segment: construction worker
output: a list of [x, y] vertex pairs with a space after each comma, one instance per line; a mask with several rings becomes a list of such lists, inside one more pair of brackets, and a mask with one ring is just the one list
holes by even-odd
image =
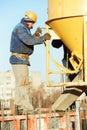
[[15, 28], [13, 29], [11, 38], [10, 49], [11, 54], [10, 59], [10, 63], [11, 63], [15, 78], [16, 87], [15, 88], [15, 105], [23, 109], [23, 113], [27, 113], [33, 111], [34, 109], [31, 103], [30, 104], [29, 93], [30, 86], [29, 83], [29, 75], [28, 66], [30, 65], [29, 60], [29, 56], [33, 53], [34, 49], [34, 45], [39, 45], [44, 43], [44, 41], [52, 39], [49, 33], [46, 33], [42, 36], [40, 36], [41, 32], [42, 32], [41, 28], [37, 28], [34, 34], [32, 35], [30, 30], [32, 29], [37, 19], [37, 17], [36, 13], [30, 10], [28, 11], [26, 11], [24, 16], [21, 20], [21, 22], [17, 24]]

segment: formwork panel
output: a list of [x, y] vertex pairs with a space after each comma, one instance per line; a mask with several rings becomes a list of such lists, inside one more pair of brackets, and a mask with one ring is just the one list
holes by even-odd
[[[56, 128], [56, 130], [58, 126], [57, 125], [58, 121], [57, 118], [53, 117], [55, 116], [51, 114], [40, 114], [42, 115], [37, 114], [35, 115], [21, 115], [17, 116], [19, 115], [15, 116], [5, 116], [4, 118], [0, 117], [0, 130], [44, 130], [42, 129], [48, 130]], [[54, 120], [55, 122], [55, 123], [53, 122]]]
[[27, 119], [23, 120], [21, 120], [20, 123], [20, 130], [28, 130], [27, 127], [28, 129]]
[[15, 129], [14, 126], [14, 121], [3, 121], [1, 122], [0, 123], [0, 130], [14, 130]]

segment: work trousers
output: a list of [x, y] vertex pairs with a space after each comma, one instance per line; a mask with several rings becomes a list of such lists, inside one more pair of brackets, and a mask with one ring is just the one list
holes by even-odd
[[28, 66], [23, 64], [14, 64], [13, 66], [12, 64], [13, 73], [14, 71], [15, 81], [15, 105], [21, 106], [24, 108], [22, 109], [28, 110], [32, 110], [33, 108], [32, 104], [30, 103], [29, 92], [30, 88], [29, 81], [29, 73]]

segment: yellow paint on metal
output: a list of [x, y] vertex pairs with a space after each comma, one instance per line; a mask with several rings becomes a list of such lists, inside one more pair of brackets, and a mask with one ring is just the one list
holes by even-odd
[[[84, 58], [86, 55], [84, 47], [86, 48], [87, 46], [85, 46], [87, 39], [87, 30], [85, 28], [87, 21], [86, 16], [87, 18], [87, 0], [55, 0], [55, 3], [54, 0], [48, 0], [48, 21], [46, 21], [46, 23], [60, 38], [70, 51], [71, 53], [71, 57], [69, 59], [72, 65], [74, 70], [70, 70], [74, 72], [75, 73], [79, 72], [78, 71], [83, 69], [84, 65], [85, 65], [85, 69], [87, 65], [85, 64], [86, 62], [87, 60], [84, 60]], [[59, 66], [59, 64], [53, 60], [56, 65]], [[51, 70], [50, 73], [56, 73]], [[68, 74], [68, 71], [67, 72]]]
[[59, 36], [67, 47], [68, 47], [71, 52], [75, 54], [75, 55], [81, 59], [82, 57], [83, 40], [83, 23], [84, 21], [82, 16], [78, 16], [80, 17], [72, 17], [66, 18], [62, 19], [64, 18], [49, 20], [47, 23], [54, 31], [58, 36], [59, 34]]
[[87, 15], [87, 0], [59, 0], [55, 0], [55, 3], [54, 0], [48, 0], [48, 21], [45, 23], [47, 24], [51, 27], [56, 34], [61, 38], [64, 43], [72, 53], [72, 55], [74, 55], [79, 58], [82, 59], [83, 42], [84, 41], [83, 37], [84, 33], [83, 35], [84, 29], [83, 31], [84, 25], [84, 15]]
[[48, 0], [48, 19], [50, 20], [56, 18], [67, 17], [72, 16], [83, 15], [87, 14], [87, 0], [55, 0], [55, 3], [54, 0]]

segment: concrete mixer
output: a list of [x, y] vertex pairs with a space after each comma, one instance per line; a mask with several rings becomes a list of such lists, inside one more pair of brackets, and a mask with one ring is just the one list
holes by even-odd
[[[85, 90], [86, 92], [87, 86], [86, 88], [87, 84], [87, 0], [55, 0], [55, 3], [54, 0], [48, 0], [48, 19], [46, 22], [46, 23], [60, 38], [63, 43], [67, 48], [70, 52], [71, 56], [68, 59], [73, 68], [72, 70], [69, 66], [68, 68], [64, 66], [62, 67], [64, 72], [69, 74], [67, 75], [73, 77], [71, 76], [75, 75], [74, 78], [70, 78], [73, 80], [68, 80], [71, 82], [65, 82], [57, 84], [55, 85], [54, 83], [53, 86], [65, 86], [65, 88], [69, 88], [67, 92], [65, 90], [60, 97], [54, 104], [52, 107], [54, 108], [52, 109], [62, 110], [60, 109], [64, 110], [68, 108]], [[48, 86], [50, 86], [52, 85], [49, 81]], [[48, 71], [48, 74], [53, 73], [50, 71]], [[65, 103], [65, 100], [67, 100], [67, 103]], [[59, 64], [58, 65], [59, 67]], [[77, 78], [78, 77], [80, 78]], [[66, 93], [68, 94], [65, 94]]]

